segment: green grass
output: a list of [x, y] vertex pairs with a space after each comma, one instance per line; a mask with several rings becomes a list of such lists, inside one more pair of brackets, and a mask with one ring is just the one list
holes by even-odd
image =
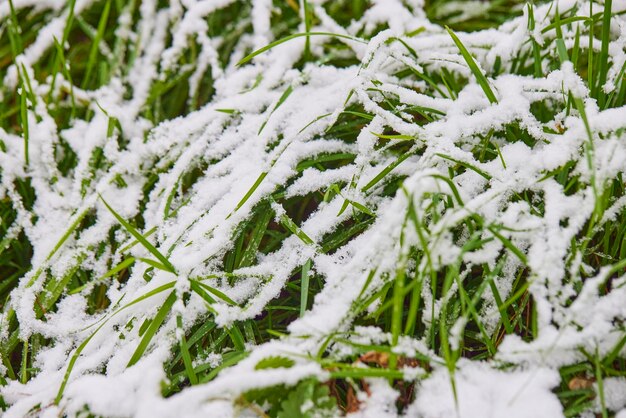
[[[271, 183], [273, 171], [292, 146], [281, 132], [268, 133], [268, 123], [299, 106], [291, 100], [306, 81], [306, 66], [346, 68], [352, 66], [365, 73], [374, 61], [357, 57], [347, 45], [363, 45], [388, 26], [383, 24], [350, 35], [316, 30], [322, 19], [315, 12], [317, 6], [343, 27], [372, 7], [364, 0], [317, 2], [275, 1], [271, 22], [271, 42], [257, 49], [239, 46], [253, 31], [249, 2], [235, 1], [204, 16], [208, 38], [216, 39], [214, 64], [223, 72], [247, 71], [258, 58], [290, 42], [303, 42], [302, 56], [293, 64], [297, 82], [271, 86], [267, 105], [256, 115], [261, 122], [251, 135], [270, 137], [260, 148], [273, 157], [254, 181], [234, 183], [241, 192], [216, 225], [196, 237], [206, 243], [219, 228], [233, 223], [229, 242], [200, 263], [206, 270], [177, 269], [179, 249], [197, 245], [185, 234], [207, 221], [209, 210], [181, 226], [177, 238], [163, 235], [197, 201], [206, 173], [227, 157], [199, 153], [179, 167], [188, 144], [184, 136], [126, 171], [117, 166], [114, 155], [152, 143], [155, 126], [202, 110], [215, 99], [217, 68], [201, 70], [195, 93], [190, 82], [203, 56], [201, 39], [190, 35], [169, 71], [157, 66], [131, 122], [120, 117], [97, 92], [116, 80], [125, 100], [131, 100], [139, 87], [129, 78], [135, 63], [142, 59], [141, 37], [127, 37], [118, 28], [124, 14], [135, 32], [141, 20], [141, 1], [103, 0], [76, 14], [72, 0], [59, 12], [16, 9], [10, 0], [10, 13], [0, 24], [0, 79], [17, 70], [15, 83], [0, 86], [0, 154], [13, 157], [15, 167], [0, 169], [0, 394], [16, 380], [27, 385], [40, 375], [38, 355], [55, 345], [55, 338], [19, 322], [30, 320], [47, 324], [71, 297], [83, 300], [90, 325], [67, 336], [67, 357], [53, 403], [63, 407], [68, 384], [78, 375], [75, 368], [101, 333], [133, 344], [126, 366], [138, 365], [161, 341], [172, 340], [160, 392], [166, 398], [192, 387], [213, 382], [230, 367], [247, 362], [255, 346], [290, 338], [313, 339], [316, 352], [292, 354], [279, 352], [260, 361], [254, 370], [291, 369], [300, 361], [318, 364], [328, 379], [303, 378], [293, 385], [280, 384], [243, 391], [232, 404], [261, 416], [309, 417], [299, 406], [309, 403], [317, 413], [337, 414], [354, 408], [354, 392], [368, 393], [367, 378], [382, 378], [398, 390], [397, 412], [407, 411], [420, 384], [405, 378], [406, 365], [420, 367], [420, 379], [428, 379], [439, 366], [448, 369], [453, 393], [457, 395], [456, 369], [461, 359], [486, 360], [504, 369], [515, 365], [496, 361], [502, 340], [511, 334], [528, 343], [541, 338], [535, 286], [543, 286], [532, 265], [524, 236], [530, 232], [488, 217], [466, 194], [464, 180], [468, 178], [485, 191], [499, 186], [497, 172], [515, 164], [506, 160], [502, 150], [515, 143], [535, 150], [548, 143], [517, 119], [464, 137], [447, 152], [421, 133], [449, 116], [445, 110], [406, 102], [387, 88], [390, 82], [431, 98], [460, 100], [468, 84], [478, 84], [489, 106], [500, 106], [497, 78], [506, 74], [539, 79], [569, 63], [591, 94], [584, 98], [566, 88], [544, 99], [533, 100], [530, 110], [554, 142], [567, 132], [565, 115], [581, 121], [585, 136], [581, 155], [549, 171], [527, 188], [509, 191], [504, 203], [521, 206], [541, 220], [551, 208], [543, 186], [549, 183], [568, 196], [593, 195], [593, 210], [570, 240], [562, 282], [573, 294], [563, 303], [566, 310], [593, 279], [600, 297], [619, 289], [626, 262], [626, 210], [606, 218], [607, 210], [626, 194], [622, 171], [607, 179], [594, 163], [597, 144], [623, 136], [626, 126], [596, 133], [587, 98], [604, 110], [626, 106], [625, 67], [613, 68], [610, 1], [589, 11], [557, 10], [551, 21], [536, 21], [538, 7], [513, 0], [494, 0], [480, 17], [449, 10], [444, 1], [426, 1], [426, 16], [444, 28], [438, 34], [457, 61], [424, 61], [410, 40], [433, 34], [419, 27], [400, 37], [391, 37], [378, 48], [395, 51], [384, 78], [373, 77], [335, 113], [308, 114], [299, 134], [322, 125], [308, 141], [337, 140], [344, 148], [298, 156], [284, 185]], [[316, 259], [336, 257], [386, 216], [401, 218], [393, 268], [369, 265], [348, 278], [360, 286], [344, 320], [345, 327], [328, 335], [290, 337], [289, 324], [307, 315], [330, 280], [316, 265]], [[559, 368], [560, 382], [553, 390], [568, 417], [592, 411], [609, 418], [605, 392], [607, 378], [626, 376], [624, 318], [616, 318], [612, 332], [619, 337], [613, 346], [577, 347], [573, 362]], [[258, 265], [289, 242], [298, 242], [301, 260], [260, 313], [222, 323], [217, 318], [226, 308], [246, 313], [249, 301], [227, 292], [246, 281]], [[486, 61], [484, 47], [472, 42], [471, 34], [523, 15], [522, 8], [528, 6], [528, 30], [542, 29], [544, 44], [529, 36], [509, 60]], [[69, 219], [61, 219], [45, 255], [39, 253], [32, 228], [47, 214], [37, 190], [61, 191], [74, 181], [80, 188]], [[51, 18], [66, 16], [62, 34], [32, 65], [14, 65]], [[356, 167], [352, 179], [335, 181], [302, 196], [288, 195], [289, 186], [312, 171], [327, 172], [344, 167]], [[71, 129], [100, 120], [105, 137], [81, 155]], [[335, 203], [337, 224], [322, 234], [311, 234], [307, 220]], [[119, 195], [105, 201], [99, 193], [111, 185], [121, 195], [140, 190], [134, 215], [124, 216]], [[213, 109], [225, 132], [249, 116], [236, 108]], [[50, 161], [33, 154], [39, 129], [52, 126]], [[429, 168], [418, 182], [427, 191], [406, 185], [406, 165]], [[108, 229], [89, 245], [73, 247], [95, 225], [109, 219]], [[375, 342], [358, 342], [357, 326], [381, 330], [388, 338]], [[410, 356], [395, 351], [407, 337], [424, 343], [427, 349]], [[22, 292], [32, 292], [32, 318], [26, 319], [14, 303]], [[252, 75], [241, 95], [267, 88], [262, 72]], [[407, 200], [402, 213], [384, 213], [381, 208], [394, 198]], [[439, 250], [443, 242], [458, 251], [444, 261]], [[161, 202], [162, 224], [152, 224], [155, 202]], [[497, 254], [486, 262], [476, 255], [495, 247]], [[259, 289], [275, 278], [272, 271], [258, 279]], [[371, 135], [371, 147], [364, 153], [360, 135]], [[589, 49], [587, 39], [595, 39], [600, 51]], [[614, 90], [602, 88], [613, 73]], [[161, 188], [160, 180], [174, 174], [174, 180]], [[575, 378], [591, 384], [572, 389]], [[11, 407], [0, 395], [0, 412]], [[182, 314], [188, 306], [196, 306], [190, 318]], [[219, 365], [206, 360], [213, 355], [221, 356]]]

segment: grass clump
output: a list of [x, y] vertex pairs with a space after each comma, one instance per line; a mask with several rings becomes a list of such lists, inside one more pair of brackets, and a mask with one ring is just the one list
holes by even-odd
[[254, 1], [188, 2], [92, 0], [83, 2], [7, 2], [0, 7], [0, 351], [0, 408], [7, 417], [52, 414], [72, 416], [199, 415], [305, 417], [360, 413], [381, 416], [507, 416], [614, 416], [626, 407], [624, 314], [626, 247], [624, 42], [618, 30], [624, 23], [623, 11], [609, 1], [527, 4], [510, 0], [483, 2]]

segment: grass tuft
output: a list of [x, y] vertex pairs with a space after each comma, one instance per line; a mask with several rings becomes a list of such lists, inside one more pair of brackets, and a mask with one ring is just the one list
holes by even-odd
[[618, 415], [613, 395], [626, 373], [624, 314], [617, 301], [626, 299], [626, 194], [624, 178], [626, 86], [623, 39], [617, 36], [626, 14], [610, 1], [585, 3], [525, 2], [516, 0], [468, 1], [380, 2], [366, 0], [245, 2], [100, 1], [30, 2], [0, 1], [0, 254], [0, 415], [133, 416], [147, 409], [142, 393], [160, 388], [159, 412], [168, 416], [203, 410], [262, 417], [298, 417], [389, 414], [393, 416], [456, 416], [484, 410], [484, 415], [531, 414], [541, 409], [568, 417]]

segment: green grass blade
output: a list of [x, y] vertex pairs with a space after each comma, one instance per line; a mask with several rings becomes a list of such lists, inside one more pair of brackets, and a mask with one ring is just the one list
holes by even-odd
[[131, 225], [125, 220], [106, 202], [102, 196], [99, 196], [102, 201], [107, 208], [114, 216], [123, 227], [140, 243], [154, 256], [160, 261], [167, 271], [176, 274], [176, 270], [167, 258], [161, 253], [148, 241], [144, 237], [141, 233], [140, 233]]
[[395, 168], [399, 165], [411, 155], [411, 152], [408, 152], [398, 157], [398, 159], [389, 164], [379, 173], [371, 180], [364, 186], [362, 187], [361, 191], [366, 192], [373, 187]]
[[64, 48], [65, 46], [66, 41], [67, 42], [69, 38], [69, 34], [72, 28], [73, 21], [74, 19], [74, 15], [76, 0], [70, 0], [68, 6], [68, 14], [66, 22], [64, 29], [62, 41], [61, 43]]
[[66, 386], [74, 366], [78, 358], [84, 349], [90, 341], [95, 335], [106, 323], [106, 321], [95, 330], [91, 333], [89, 337], [84, 340], [76, 350], [70, 359], [69, 363], [58, 391], [54, 402], [57, 406], [59, 404], [63, 396], [64, 390]]
[[[136, 239], [134, 239], [134, 240], [125, 246], [120, 249], [118, 252], [122, 254], [127, 252], [128, 251], [136, 245], [140, 243], [141, 242]], [[142, 235], [144, 238], [148, 237], [154, 233], [157, 229], [156, 225]]]
[[355, 37], [347, 35], [331, 33], [327, 32], [306, 32], [302, 33], [299, 33], [287, 36], [271, 43], [253, 52], [245, 57], [235, 65], [240, 66], [250, 61], [255, 57], [279, 45], [289, 41], [300, 37], [321, 36], [328, 36], [337, 38], [346, 39], [366, 44], [367, 43], [365, 40]]
[[300, 317], [302, 317], [306, 311], [308, 303], [308, 296], [309, 290], [310, 278], [309, 274], [311, 266], [311, 261], [310, 259], [302, 266], [301, 279], [301, 290], [300, 295], [301, 293], [300, 302]]
[[[534, 77], [539, 78], [543, 76], [541, 57], [539, 44], [537, 42], [532, 36], [531, 38], [533, 53], [533, 59]], [[529, 22], [528, 27], [530, 32], [534, 31], [536, 23], [534, 17], [534, 7], [532, 3], [528, 3], [527, 5], [529, 16]]]
[[231, 339], [236, 350], [241, 351], [245, 351], [246, 347], [245, 346], [245, 340], [240, 330], [236, 324], [231, 327], [227, 328], [227, 332]]
[[333, 114], [331, 113], [327, 113], [322, 115], [321, 115], [314, 119], [297, 132], [299, 133], [298, 134], [302, 133], [304, 130], [316, 122]]
[[155, 260], [154, 260], [148, 258], [140, 257], [137, 259], [153, 267], [163, 271], [171, 272], [171, 270], [167, 267], [161, 263]]
[[378, 138], [385, 139], [403, 141], [411, 141], [416, 139], [415, 137], [408, 135], [397, 134], [393, 135], [389, 135], [379, 134], [372, 132], [371, 133]]
[[491, 175], [480, 169], [474, 165], [468, 163], [440, 153], [435, 154], [442, 158], [446, 159], [464, 167], [471, 170], [475, 172], [487, 180], [491, 180]]
[[204, 291], [198, 282], [194, 280], [190, 280], [190, 286], [193, 291], [203, 299], [205, 300], [205, 301], [209, 306], [214, 304], [215, 303], [215, 299], [214, 299], [208, 294]]
[[358, 202], [352, 200], [346, 199], [350, 204], [360, 211], [372, 217], [376, 217], [376, 214], [370, 209], [366, 206]]
[[491, 103], [498, 103], [497, 99], [490, 86], [487, 79], [478, 66], [474, 59], [469, 52], [462, 43], [455, 33], [448, 27], [446, 29], [463, 56], [471, 71], [474, 75], [478, 83]]
[[345, 369], [330, 372], [330, 376], [335, 379], [342, 379], [351, 378], [356, 379], [373, 378], [402, 379], [404, 378], [404, 371], [400, 370], [394, 370], [375, 368], [354, 368], [352, 369]]
[[181, 337], [179, 343], [180, 348], [186, 373], [192, 386], [198, 384], [198, 379], [194, 371], [193, 366], [192, 360], [190, 355], [187, 343], [186, 338], [183, 331], [183, 324], [181, 315], [177, 315], [177, 326], [181, 333]]
[[20, 373], [20, 382], [25, 385], [28, 380], [28, 374], [27, 370], [28, 358], [29, 346], [28, 339], [25, 339], [23, 342], [22, 357]]
[[569, 57], [565, 43], [563, 37], [559, 12], [557, 7], [555, 14], [555, 21], [554, 23], [557, 35], [556, 40], [557, 51], [559, 58], [562, 63], [569, 61]]
[[145, 332], [138, 346], [128, 362], [127, 367], [130, 367], [136, 363], [141, 357], [147, 348], [150, 342], [164, 321], [171, 308], [176, 300], [176, 292], [173, 290], [160, 308], [150, 324], [149, 328]]
[[544, 27], [541, 31], [542, 35], [550, 31], [551, 30], [555, 29], [559, 26], [564, 25], [568, 25], [575, 22], [582, 21], [586, 21], [590, 18], [583, 16], [572, 16], [567, 18], [559, 20], [559, 22], [553, 22], [550, 24]]
[[21, 31], [18, 18], [17, 13], [14, 7], [13, 0], [8, 0], [10, 11], [10, 16], [9, 23], [8, 32], [12, 54], [15, 59], [23, 50], [23, 43], [21, 35]]
[[247, 246], [243, 252], [238, 267], [247, 267], [253, 265], [256, 259], [258, 251], [273, 214], [271, 210], [263, 211], [254, 228]]
[[[604, 387], [604, 382], [601, 361], [597, 346], [594, 358], [595, 368], [595, 377], [597, 381], [597, 392], [599, 396], [601, 410], [601, 414], [602, 418], [609, 418], [606, 402], [606, 397]], [[610, 5], [610, 0], [608, 0], [608, 1]]]
[[190, 282], [195, 284], [204, 290], [207, 291], [225, 302], [233, 306], [237, 306], [237, 303], [227, 296], [227, 295], [220, 291], [197, 280], [190, 279]]
[[82, 88], [85, 89], [89, 84], [93, 70], [94, 66], [96, 63], [100, 42], [102, 41], [106, 27], [111, 6], [111, 0], [107, 0], [102, 11], [97, 31], [92, 43], [85, 72], [85, 75], [82, 81]]
[[498, 232], [495, 227], [489, 226], [488, 228], [491, 233], [502, 242], [505, 247], [510, 250], [513, 254], [517, 256], [521, 262], [527, 266], [528, 262], [526, 255], [514, 245], [513, 245], [511, 241]]
[[[310, 33], [311, 29], [311, 13], [310, 6], [308, 0], [301, 0], [301, 5], [306, 33]], [[310, 47], [310, 36], [306, 36], [305, 42], [305, 46], [304, 57], [307, 62], [310, 58], [311, 54]]]
[[608, 51], [610, 39], [610, 33], [612, 10], [612, 0], [604, 0], [604, 10], [602, 22], [601, 47], [599, 58], [598, 80], [597, 85], [597, 93], [600, 106], [603, 107], [606, 99], [606, 95], [603, 90], [603, 87], [606, 81], [609, 64], [609, 55]]
[[[76, 218], [57, 243], [53, 249], [48, 255], [46, 259], [46, 262], [51, 260], [58, 250], [62, 247], [65, 242], [75, 230], [89, 211], [89, 209], [84, 209]], [[28, 283], [27, 288], [33, 285], [41, 273], [43, 268], [40, 267], [35, 274]]]
[[[593, 48], [587, 48], [587, 86], [591, 91], [591, 95], [594, 96], [594, 84], [593, 57]], [[593, 18], [589, 17], [589, 37], [588, 39], [589, 45], [593, 45]], [[589, 16], [593, 16], [593, 3], [591, 0], [589, 3]]]
[[262, 124], [257, 134], [259, 134], [260, 135], [269, 120], [269, 119], [274, 112], [282, 105], [292, 92], [294, 87], [290, 85], [283, 93], [276, 104], [273, 108], [268, 117]]
[[240, 352], [233, 353], [226, 358], [224, 355], [224, 360], [219, 366], [214, 369], [208, 374], [201, 379], [199, 383], [205, 383], [210, 381], [221, 371], [238, 363], [242, 360], [246, 358], [250, 353], [244, 351]]
[[[98, 282], [115, 275], [123, 270], [128, 268], [133, 265], [136, 260], [134, 257], [128, 257], [112, 268], [104, 274], [97, 279], [96, 278], [96, 282]], [[68, 294], [74, 294], [78, 293], [87, 287], [88, 284], [83, 285], [70, 291]]]
[[235, 212], [241, 208], [247, 201], [250, 197], [256, 190], [262, 182], [267, 175], [269, 173], [265, 172], [262, 172], [257, 179], [253, 185], [239, 202], [236, 206], [234, 210]]
[[28, 109], [26, 98], [27, 98], [27, 87], [24, 79], [23, 70], [20, 74], [21, 83], [20, 106], [20, 117], [22, 130], [22, 134], [24, 146], [24, 163], [27, 168], [30, 164], [29, 139], [30, 135], [29, 134]]
[[291, 218], [284, 214], [280, 216], [280, 223], [291, 232], [307, 245], [313, 245], [315, 244], [313, 240], [300, 228], [299, 228]]
[[[69, 68], [65, 58], [64, 50], [60, 43], [58, 42], [56, 38], [53, 38], [55, 49], [57, 54], [56, 59], [60, 64], [61, 67], [61, 71], [63, 75], [69, 83], [70, 87], [70, 97], [72, 109], [71, 111], [70, 118], [73, 119], [75, 115], [76, 111], [76, 102], [74, 94], [74, 85]], [[51, 95], [56, 79], [56, 73], [55, 71], [52, 83], [51, 90], [49, 94]], [[50, 96], [48, 100], [52, 100]]]

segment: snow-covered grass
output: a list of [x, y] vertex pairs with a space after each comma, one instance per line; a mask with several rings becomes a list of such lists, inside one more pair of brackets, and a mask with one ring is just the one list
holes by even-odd
[[328, 0], [0, 0], [0, 412], [3, 416], [186, 417], [304, 417], [348, 415], [356, 417], [491, 417], [626, 416], [626, 135], [626, 1], [563, 0], [533, 5], [516, 1]]

